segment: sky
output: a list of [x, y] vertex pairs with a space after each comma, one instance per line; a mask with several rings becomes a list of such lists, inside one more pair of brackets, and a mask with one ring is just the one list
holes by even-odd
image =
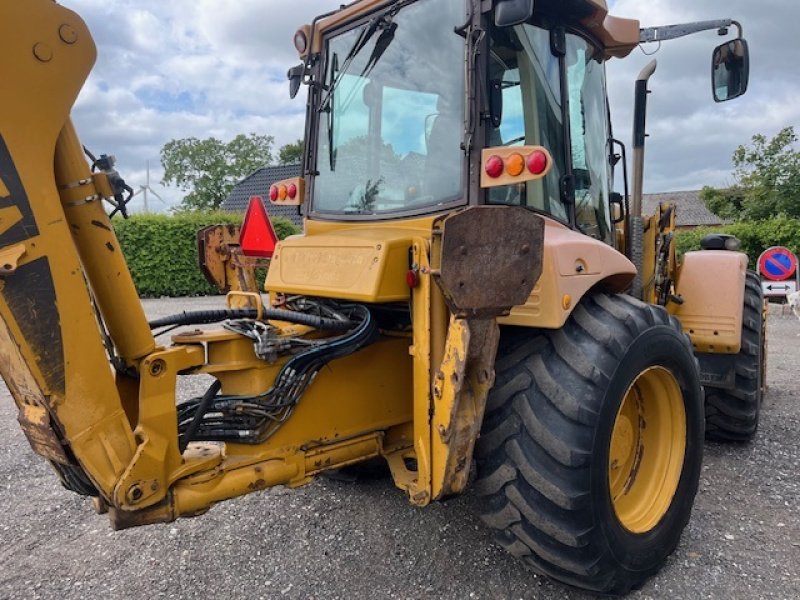
[[[150, 210], [163, 210], [180, 202], [184, 192], [161, 185], [160, 148], [171, 139], [212, 136], [228, 141], [238, 134], [254, 132], [275, 137], [275, 150], [303, 136], [305, 90], [293, 101], [289, 99], [286, 71], [298, 61], [292, 42], [294, 31], [320, 13], [336, 8], [341, 2], [326, 0], [141, 0], [61, 0], [86, 20], [98, 47], [98, 61], [75, 106], [73, 116], [83, 143], [95, 153], [115, 154], [121, 174], [136, 190], [146, 182], [145, 167], [150, 161], [152, 189], [164, 199], [165, 205], [150, 195]], [[651, 58], [638, 48], [629, 58], [608, 62], [609, 92], [615, 136], [630, 146], [634, 80], [639, 71], [654, 57], [660, 62], [651, 84], [645, 190], [652, 193], [696, 189], [705, 185], [724, 186], [732, 182], [731, 156], [736, 147], [760, 132], [770, 136], [789, 125], [800, 128], [800, 71], [795, 62], [800, 53], [800, 38], [793, 30], [800, 18], [800, 3], [794, 0], [618, 0], [609, 3], [613, 15], [638, 19], [646, 26], [731, 17], [742, 22], [751, 53], [751, 77], [748, 95], [725, 104], [715, 104], [711, 96], [710, 72], [712, 48], [723, 41], [714, 31], [644, 48], [648, 52], [659, 51]], [[143, 209], [141, 194], [132, 203], [134, 213]]]

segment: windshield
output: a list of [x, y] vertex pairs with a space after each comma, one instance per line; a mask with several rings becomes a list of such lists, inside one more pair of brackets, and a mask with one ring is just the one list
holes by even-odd
[[456, 201], [463, 196], [463, 152], [461, 148], [464, 126], [464, 39], [453, 30], [464, 18], [463, 0], [420, 0], [374, 17], [361, 26], [332, 38], [326, 42], [326, 89], [319, 107], [318, 128], [317, 176], [314, 181], [313, 206], [316, 212], [363, 215], [419, 210]]

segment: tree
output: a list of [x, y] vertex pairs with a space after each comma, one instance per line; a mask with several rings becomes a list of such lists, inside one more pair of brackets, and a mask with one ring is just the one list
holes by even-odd
[[213, 137], [205, 139], [189, 138], [173, 140], [164, 145], [161, 151], [161, 160], [165, 170], [162, 183], [176, 185], [182, 190], [190, 192], [183, 198], [181, 208], [188, 210], [215, 210], [229, 194], [238, 181], [271, 161], [273, 137], [252, 133], [248, 135], [239, 134], [227, 144]]
[[735, 185], [725, 191], [706, 187], [700, 195], [710, 209], [721, 217], [737, 220], [762, 220], [781, 215], [800, 219], [800, 150], [796, 149], [798, 138], [792, 126], [782, 129], [772, 140], [761, 134], [753, 136], [751, 144], [739, 146], [733, 155]]
[[302, 139], [298, 139], [295, 143], [286, 144], [280, 148], [278, 158], [279, 164], [284, 165], [300, 163], [302, 159], [304, 146], [304, 142]]

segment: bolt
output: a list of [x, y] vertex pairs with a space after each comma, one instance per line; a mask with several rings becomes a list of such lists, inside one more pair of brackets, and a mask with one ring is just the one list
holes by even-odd
[[529, 253], [531, 249], [531, 248], [529, 244], [525, 244], [520, 248], [520, 253], [521, 255], [525, 255]]
[[53, 55], [52, 49], [46, 44], [40, 42], [35, 44], [33, 48], [33, 54], [39, 61], [44, 62], [48, 62], [52, 59]]
[[487, 382], [489, 378], [489, 374], [487, 370], [485, 369], [481, 369], [478, 374], [478, 379], [479, 383], [483, 384]]
[[152, 377], [156, 377], [162, 374], [166, 369], [166, 365], [164, 360], [160, 359], [155, 359], [151, 364], [149, 368], [149, 372]]
[[77, 40], [78, 36], [76, 32], [73, 27], [67, 24], [62, 24], [59, 29], [59, 36], [64, 43], [69, 44], [74, 44]]
[[129, 503], [135, 503], [139, 501], [143, 496], [143, 492], [141, 488], [140, 488], [138, 484], [134, 484], [128, 489], [126, 497]]
[[440, 424], [437, 429], [438, 432], [443, 442], [445, 442], [448, 434], [448, 430], [446, 429], [444, 425]]

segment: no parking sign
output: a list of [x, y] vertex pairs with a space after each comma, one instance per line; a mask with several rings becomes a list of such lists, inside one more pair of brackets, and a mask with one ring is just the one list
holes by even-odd
[[758, 263], [759, 270], [762, 276], [766, 281], [761, 281], [765, 296], [785, 296], [790, 293], [797, 291], [798, 287], [797, 281], [798, 259], [789, 249], [782, 247], [770, 247], [760, 257]]

